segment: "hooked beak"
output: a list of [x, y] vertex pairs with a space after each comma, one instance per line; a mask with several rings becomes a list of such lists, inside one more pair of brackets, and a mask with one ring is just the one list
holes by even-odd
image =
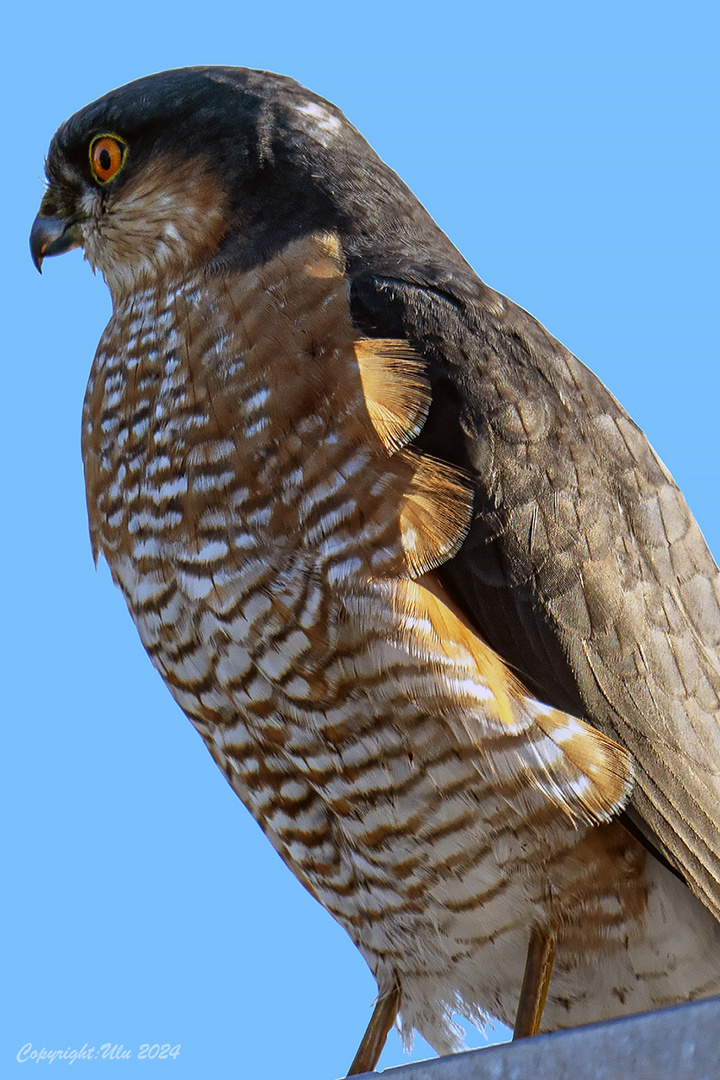
[[42, 264], [45, 257], [58, 255], [82, 245], [82, 238], [79, 223], [76, 219], [64, 219], [56, 217], [43, 216], [41, 209], [34, 221], [30, 236], [30, 250], [33, 261], [38, 271], [42, 273]]

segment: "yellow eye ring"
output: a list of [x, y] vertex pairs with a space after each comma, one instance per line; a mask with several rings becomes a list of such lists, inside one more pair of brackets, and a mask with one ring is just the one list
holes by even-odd
[[95, 137], [90, 143], [89, 152], [90, 168], [94, 179], [101, 185], [107, 184], [118, 175], [126, 161], [128, 148], [124, 140], [114, 134], [102, 134]]

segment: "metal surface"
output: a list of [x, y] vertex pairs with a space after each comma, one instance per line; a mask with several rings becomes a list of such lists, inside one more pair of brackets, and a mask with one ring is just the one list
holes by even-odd
[[720, 1080], [720, 997], [641, 1015], [436, 1059], [364, 1075], [368, 1078], [382, 1076], [384, 1080]]

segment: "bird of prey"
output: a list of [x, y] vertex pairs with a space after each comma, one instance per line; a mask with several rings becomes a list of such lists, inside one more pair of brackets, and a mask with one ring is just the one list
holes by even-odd
[[407, 188], [336, 107], [286, 77], [240, 68], [205, 67], [165, 71], [112, 91], [62, 124], [46, 158], [48, 186], [30, 236], [35, 264], [79, 245], [108, 283], [114, 308], [92, 365], [81, 424], [92, 551], [106, 559], [152, 661], [230, 783], [290, 869], [351, 936], [378, 981], [378, 1004], [351, 1071], [373, 1068], [395, 1016], [407, 1040], [416, 1029], [441, 1053], [458, 1047], [453, 1012], [477, 1022], [497, 1017], [523, 1036], [720, 992], [720, 578], [703, 537], [672, 477], [612, 393], [529, 314], [484, 284]]

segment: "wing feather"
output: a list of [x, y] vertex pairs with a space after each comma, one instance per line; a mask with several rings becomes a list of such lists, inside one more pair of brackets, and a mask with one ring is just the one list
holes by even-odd
[[638, 773], [630, 811], [640, 828], [684, 874], [690, 886], [719, 918], [720, 914], [720, 574], [679, 489], [645, 437], [602, 383], [525, 311], [486, 288], [458, 258], [459, 267], [435, 269], [426, 282], [367, 274], [353, 282], [355, 322], [364, 333], [405, 340], [427, 365], [433, 394], [427, 420], [414, 446], [462, 469], [474, 485], [474, 518], [463, 547], [436, 572], [477, 631], [519, 675], [536, 698], [581, 717], [632, 752]]

